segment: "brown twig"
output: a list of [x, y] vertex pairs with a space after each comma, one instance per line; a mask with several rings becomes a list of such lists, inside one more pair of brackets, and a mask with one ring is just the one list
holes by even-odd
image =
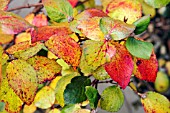
[[29, 8], [33, 7], [42, 6], [44, 4], [40, 3], [35, 3], [37, 4], [29, 4], [22, 6], [21, 6], [14, 8], [6, 10], [8, 11], [12, 11], [21, 9], [25, 8]]

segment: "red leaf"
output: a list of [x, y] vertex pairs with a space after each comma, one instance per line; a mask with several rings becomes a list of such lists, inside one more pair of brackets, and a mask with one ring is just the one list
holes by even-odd
[[46, 26], [42, 27], [37, 28], [39, 29], [34, 29], [31, 33], [32, 38], [32, 42], [42, 41], [46, 41], [47, 40], [53, 35], [60, 36], [64, 36], [70, 34], [71, 34], [71, 33], [70, 29], [66, 27], [62, 27], [50, 26]]
[[66, 63], [70, 64], [74, 67], [77, 67], [79, 64], [81, 54], [81, 50], [79, 44], [78, 44], [74, 41], [75, 40], [71, 38], [67, 35], [68, 36], [52, 36], [49, 40], [45, 42], [45, 44], [52, 53], [53, 53], [60, 58], [62, 58]]
[[136, 77], [142, 80], [145, 80], [150, 82], [154, 82], [156, 78], [158, 69], [158, 62], [156, 58], [156, 56], [154, 52], [153, 51], [149, 60], [142, 59], [140, 58], [135, 58], [134, 61], [135, 62], [134, 66], [134, 70], [133, 72]]
[[79, 0], [68, 0], [72, 6], [73, 7], [75, 7], [78, 1]]
[[105, 68], [107, 72], [114, 81], [118, 82], [119, 86], [120, 85], [124, 90], [128, 84], [130, 80], [130, 78], [132, 74], [134, 66], [133, 62], [132, 57], [124, 46], [118, 43], [114, 43], [114, 44], [116, 47], [116, 55], [113, 57], [111, 62], [105, 65]]
[[32, 22], [32, 24], [38, 27], [44, 26], [48, 25], [47, 17], [43, 14], [39, 14], [35, 16]]

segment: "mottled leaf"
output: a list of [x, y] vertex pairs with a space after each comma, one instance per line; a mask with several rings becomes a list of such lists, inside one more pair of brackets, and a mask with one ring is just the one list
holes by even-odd
[[33, 66], [36, 71], [38, 79], [38, 82], [41, 83], [45, 82], [49, 80], [51, 80], [56, 77], [57, 74], [60, 73], [61, 69], [61, 66], [54, 60], [52, 60], [42, 56], [37, 56], [33, 57], [27, 60], [27, 62]]
[[0, 10], [4, 10], [4, 11], [8, 9], [8, 5], [10, 1], [11, 0], [0, 0], [1, 5], [0, 6]]
[[141, 41], [132, 37], [129, 37], [126, 42], [126, 47], [129, 52], [134, 56], [140, 58], [146, 59], [150, 59], [150, 57], [152, 53], [153, 47], [152, 43]]
[[101, 0], [102, 8], [103, 6], [103, 11], [106, 12], [107, 7], [110, 2], [112, 2], [112, 0]]
[[113, 57], [111, 62], [105, 65], [106, 72], [107, 72], [114, 81], [118, 82], [119, 86], [120, 85], [124, 90], [130, 81], [130, 78], [132, 74], [134, 66], [133, 62], [132, 57], [125, 47], [122, 45], [118, 43], [114, 43], [114, 44], [116, 47], [116, 53], [114, 57]]
[[141, 13], [142, 8], [140, 2], [139, 2], [136, 0], [112, 0], [108, 5], [106, 9], [106, 11], [110, 17], [123, 21], [126, 19], [127, 19], [127, 23], [130, 24], [131, 24], [141, 17], [142, 15], [142, 11]]
[[66, 106], [62, 109], [61, 113], [73, 113], [77, 110], [80, 109], [80, 105], [76, 104], [71, 104]]
[[18, 33], [23, 31], [31, 27], [34, 27], [26, 21], [21, 17], [11, 12], [7, 12], [0, 10], [0, 28], [3, 33], [8, 34], [18, 34]]
[[34, 102], [35, 106], [39, 107], [40, 108], [45, 109], [49, 108], [54, 104], [55, 100], [55, 93], [53, 89], [48, 86], [43, 87], [40, 91], [39, 90], [35, 97]]
[[102, 42], [96, 41], [88, 40], [84, 42], [83, 46], [83, 50], [80, 62], [80, 68], [83, 73], [88, 74], [92, 73], [94, 71], [100, 66], [106, 63], [107, 62], [109, 62], [113, 56], [114, 56], [116, 52], [116, 48], [115, 47], [112, 43], [105, 41], [106, 42]]
[[100, 105], [101, 109], [111, 112], [115, 112], [119, 111], [122, 106], [124, 102], [124, 96], [120, 88], [115, 86], [110, 86], [108, 87], [102, 92], [101, 96]]
[[78, 76], [73, 74], [71, 75], [70, 73], [69, 75], [63, 76], [57, 83], [57, 85], [55, 89], [56, 99], [57, 100], [59, 105], [63, 107], [65, 105], [64, 98], [64, 91], [66, 87], [71, 81], [71, 79], [75, 77], [76, 76]]
[[23, 109], [23, 113], [34, 113], [35, 112], [37, 108], [34, 104], [33, 102], [31, 105], [27, 105], [25, 104]]
[[104, 80], [110, 78], [110, 77], [106, 71], [104, 67], [105, 66], [101, 66], [95, 70], [92, 74], [95, 79], [100, 80]]
[[133, 72], [136, 77], [142, 80], [147, 80], [145, 81], [153, 82], [155, 81], [158, 69], [158, 62], [156, 58], [156, 56], [154, 52], [153, 51], [149, 60], [147, 60], [139, 58], [134, 58], [134, 68]]
[[58, 22], [69, 22], [73, 19], [71, 19], [73, 15], [73, 9], [70, 3], [66, 0], [42, 0], [43, 5], [44, 5], [48, 15], [49, 16], [51, 20]]
[[147, 29], [150, 22], [150, 15], [146, 15], [148, 16], [144, 16], [133, 23], [136, 27], [135, 31], [133, 32], [137, 35], [143, 32]]
[[11, 61], [7, 67], [7, 75], [8, 81], [10, 86], [21, 99], [23, 101], [27, 104], [29, 105], [33, 102], [36, 92], [38, 86], [37, 81], [37, 79], [36, 72], [32, 66], [25, 61], [23, 60], [13, 60], [12, 63]]
[[52, 36], [49, 40], [45, 42], [45, 44], [50, 51], [60, 58], [62, 58], [66, 63], [70, 64], [74, 67], [77, 67], [79, 64], [81, 53], [80, 47], [78, 43], [73, 40], [73, 39], [68, 36]]
[[87, 98], [85, 94], [85, 88], [86, 86], [90, 86], [91, 84], [91, 82], [89, 78], [84, 76], [76, 76], [78, 77], [74, 77], [71, 81], [72, 82], [67, 85], [65, 90], [64, 91], [64, 101], [66, 105], [69, 104], [74, 104], [82, 102], [86, 100]]
[[100, 24], [100, 28], [102, 31], [106, 36], [105, 36], [106, 38], [107, 39], [106, 35], [107, 37], [107, 35], [109, 36], [114, 40], [119, 40], [123, 39], [127, 37], [135, 30], [135, 26], [133, 25], [127, 24], [119, 20], [115, 20], [109, 17], [103, 17], [102, 19], [101, 17]]
[[141, 101], [143, 106], [146, 113], [170, 113], [170, 103], [168, 99], [164, 96], [158, 93], [149, 91], [150, 92], [148, 92], [144, 95], [146, 95], [146, 98], [141, 98]]
[[39, 14], [35, 16], [32, 22], [32, 24], [38, 27], [47, 26], [48, 25], [48, 21], [46, 16], [43, 14]]
[[45, 27], [40, 27], [36, 29], [35, 29], [31, 32], [32, 42], [42, 41], [46, 41], [47, 40], [53, 35], [60, 36], [64, 36], [72, 33], [67, 26], [65, 27], [50, 26], [43, 26]]
[[[3, 53], [2, 56], [1, 65], [2, 65], [6, 64], [9, 59], [9, 56], [5, 53]], [[1, 55], [0, 57], [1, 59]], [[0, 49], [0, 51], [1, 51], [1, 50]]]
[[146, 3], [155, 8], [160, 8], [167, 5], [169, 2], [170, 4], [170, 1], [168, 0], [144, 0]]
[[86, 90], [85, 93], [87, 97], [88, 101], [89, 99], [90, 104], [90, 108], [93, 109], [97, 108], [99, 97], [99, 95], [98, 90], [91, 86], [86, 86]]
[[6, 76], [6, 65], [3, 65], [2, 68], [2, 82], [0, 84], [0, 101], [3, 101], [5, 103], [5, 107], [6, 111], [10, 112], [11, 113], [15, 113], [20, 111], [22, 107], [23, 102], [22, 101], [15, 93], [11, 87], [9, 86], [7, 77]]

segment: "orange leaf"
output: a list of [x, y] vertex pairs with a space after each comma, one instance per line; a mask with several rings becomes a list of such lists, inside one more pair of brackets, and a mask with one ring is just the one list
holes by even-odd
[[33, 66], [37, 73], [38, 81], [40, 83], [44, 82], [48, 80], [51, 80], [56, 77], [57, 74], [60, 73], [61, 69], [61, 66], [58, 64], [57, 63], [55, 60], [52, 60], [42, 56], [36, 56], [34, 57], [33, 57], [27, 60], [27, 62]]
[[23, 60], [21, 60], [17, 59], [19, 60], [14, 60], [8, 64], [7, 69], [7, 75], [8, 81], [10, 86], [14, 91], [20, 98], [23, 101], [28, 105], [30, 105], [34, 100], [34, 99], [37, 89], [38, 86], [37, 81], [38, 83], [37, 79], [36, 72], [32, 66], [25, 61]]
[[72, 33], [69, 28], [65, 27], [61, 27], [51, 26], [46, 26], [42, 27], [39, 27], [39, 28], [32, 31], [31, 34], [32, 38], [32, 42], [43, 41], [45, 41], [49, 39], [52, 35], [63, 36], [67, 35]]
[[136, 77], [142, 80], [145, 80], [150, 82], [154, 82], [156, 78], [158, 69], [158, 62], [156, 58], [156, 56], [154, 52], [153, 51], [149, 60], [147, 60], [139, 58], [134, 58], [134, 70], [133, 72]]
[[116, 47], [116, 55], [113, 57], [111, 62], [105, 65], [105, 69], [106, 71], [114, 81], [118, 82], [119, 86], [120, 85], [124, 90], [130, 81], [130, 78], [132, 74], [134, 66], [133, 62], [132, 57], [125, 47], [122, 45], [118, 43], [113, 43]]
[[8, 9], [8, 5], [10, 2], [10, 0], [0, 0], [1, 5], [0, 6], [0, 10], [4, 10], [4, 11]]
[[70, 64], [74, 67], [77, 67], [79, 64], [81, 54], [81, 50], [79, 44], [76, 43], [71, 37], [67, 36], [52, 36], [49, 40], [45, 42], [45, 44], [50, 51], [60, 58], [62, 58], [66, 63]]

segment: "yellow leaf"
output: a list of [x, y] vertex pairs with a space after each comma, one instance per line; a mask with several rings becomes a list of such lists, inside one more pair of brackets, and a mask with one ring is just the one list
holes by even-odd
[[0, 44], [6, 44], [10, 42], [14, 39], [14, 35], [8, 34], [0, 33]]
[[58, 57], [50, 51], [48, 51], [47, 56], [49, 59], [57, 59]]
[[63, 76], [57, 76], [56, 78], [52, 80], [49, 86], [53, 89], [55, 89], [57, 83], [61, 78]]
[[151, 18], [155, 17], [156, 13], [156, 12], [155, 8], [154, 8], [150, 6], [144, 2], [142, 4], [142, 10], [144, 15], [151, 15]]
[[90, 113], [90, 110], [86, 109], [79, 109], [75, 111], [73, 112], [75, 113]]
[[56, 108], [55, 108], [51, 110], [50, 109], [49, 113], [60, 113], [60, 110]]
[[16, 44], [22, 42], [29, 41], [29, 44], [31, 44], [31, 37], [30, 33], [24, 32], [22, 33], [20, 33], [20, 34], [16, 36], [15, 42]]
[[33, 104], [29, 105], [25, 105], [23, 109], [23, 113], [34, 113], [36, 110], [36, 106]]

